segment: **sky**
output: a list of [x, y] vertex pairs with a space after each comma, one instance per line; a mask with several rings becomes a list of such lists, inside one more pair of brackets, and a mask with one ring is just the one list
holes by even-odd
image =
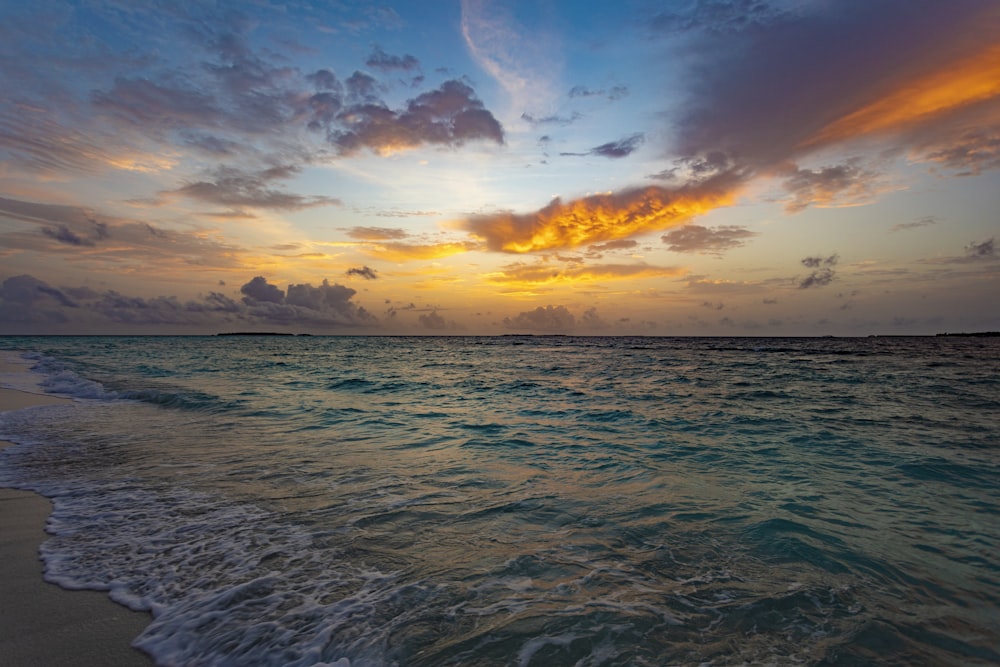
[[715, 335], [738, 336], [920, 334], [1000, 330], [1000, 4], [994, 0], [553, 0], [307, 1], [0, 0], [0, 334], [283, 332], [325, 334], [444, 334]]

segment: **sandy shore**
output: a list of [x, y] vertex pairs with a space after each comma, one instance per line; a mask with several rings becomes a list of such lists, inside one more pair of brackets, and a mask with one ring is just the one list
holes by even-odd
[[[0, 663], [22, 667], [74, 667], [95, 665], [148, 667], [153, 664], [147, 655], [131, 647], [131, 642], [150, 622], [148, 614], [134, 612], [111, 601], [103, 591], [67, 591], [42, 579], [43, 565], [39, 558], [39, 546], [47, 537], [43, 527], [52, 507], [46, 498], [31, 492], [0, 488], [0, 639]], [[65, 400], [50, 396], [0, 388], [0, 412]], [[16, 364], [4, 363], [0, 356], [0, 371], [18, 368]], [[0, 450], [11, 444], [0, 440]]]

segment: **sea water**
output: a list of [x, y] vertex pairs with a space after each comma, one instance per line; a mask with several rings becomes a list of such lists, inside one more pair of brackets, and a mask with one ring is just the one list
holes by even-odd
[[1000, 663], [1000, 339], [952, 337], [835, 339], [484, 337], [29, 337], [0, 339], [0, 349], [33, 370], [3, 378], [8, 386], [32, 385], [76, 400], [0, 414], [0, 436], [18, 444], [0, 453], [0, 484], [39, 491], [55, 502], [42, 549], [47, 579], [64, 587], [106, 590], [116, 602], [153, 613], [150, 625], [133, 643], [163, 665], [485, 666], [490, 665], [983, 665]]

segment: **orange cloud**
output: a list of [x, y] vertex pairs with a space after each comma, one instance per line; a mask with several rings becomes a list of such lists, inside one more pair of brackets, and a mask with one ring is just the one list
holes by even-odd
[[521, 253], [562, 248], [573, 248], [592, 243], [604, 242], [676, 226], [714, 209], [732, 204], [740, 185], [740, 177], [732, 172], [690, 186], [671, 188], [655, 186], [625, 190], [621, 192], [589, 196], [566, 202], [558, 198], [535, 213], [521, 214], [506, 212], [472, 217], [462, 224], [467, 230], [485, 241], [490, 250], [514, 253]]
[[1000, 44], [994, 44], [983, 48], [973, 55], [961, 58], [922, 76], [906, 80], [874, 101], [827, 125], [803, 145], [808, 147], [875, 133], [898, 131], [926, 123], [964, 108], [1000, 97]]
[[682, 275], [686, 270], [678, 267], [663, 267], [644, 264], [609, 264], [561, 268], [543, 264], [526, 265], [519, 263], [506, 267], [500, 272], [487, 274], [485, 278], [488, 282], [503, 284], [518, 283], [526, 285], [578, 283], [586, 283], [604, 280], [631, 279], [633, 280], [647, 278]]
[[399, 243], [363, 244], [355, 246], [365, 254], [374, 258], [395, 262], [403, 262], [413, 260], [422, 260], [437, 259], [477, 250], [479, 245], [465, 242], [451, 242], [449, 243], [430, 244], [426, 245]]

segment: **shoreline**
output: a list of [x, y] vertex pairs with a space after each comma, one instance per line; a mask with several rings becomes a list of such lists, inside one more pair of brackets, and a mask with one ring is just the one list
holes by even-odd
[[[24, 667], [69, 667], [82, 664], [149, 667], [154, 664], [148, 655], [130, 645], [152, 620], [148, 613], [133, 611], [112, 601], [104, 591], [68, 590], [43, 580], [43, 564], [39, 555], [39, 545], [50, 536], [43, 530], [52, 509], [51, 501], [31, 491], [0, 487], [0, 590], [0, 653], [6, 661]], [[0, 413], [40, 405], [60, 403], [69, 399], [0, 387]], [[25, 371], [24, 365], [8, 362], [0, 355], [0, 372]], [[13, 444], [0, 439], [0, 451]]]

